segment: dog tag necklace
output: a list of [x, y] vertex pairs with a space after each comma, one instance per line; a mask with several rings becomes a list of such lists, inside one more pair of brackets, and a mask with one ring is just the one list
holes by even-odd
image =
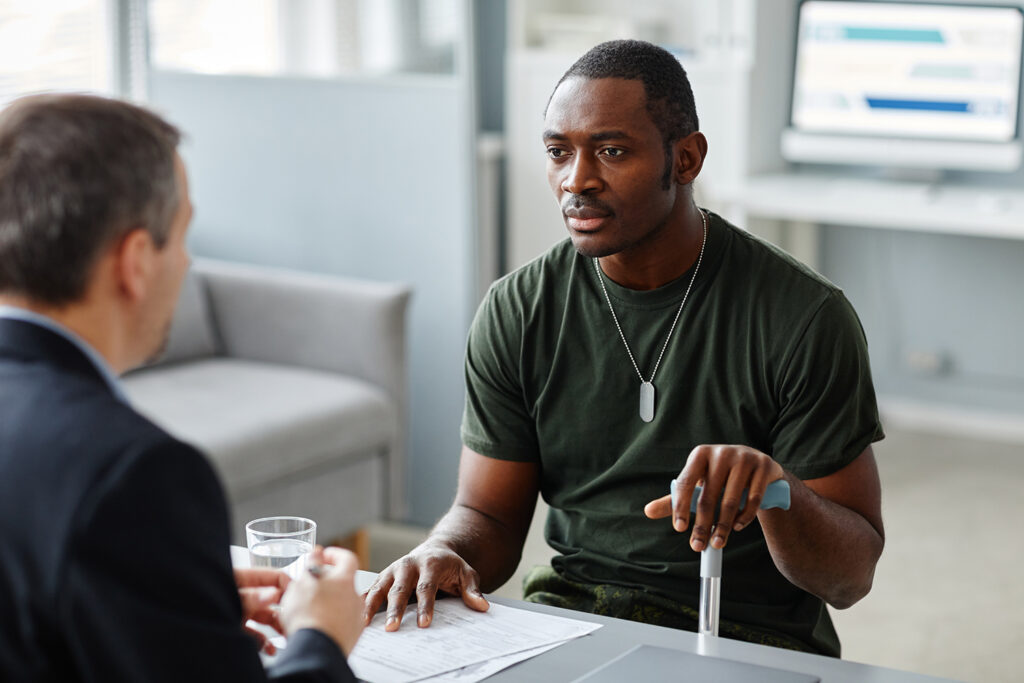
[[640, 380], [639, 415], [644, 422], [653, 422], [655, 411], [655, 388], [653, 383], [656, 373], [688, 297], [700, 267], [706, 243], [707, 233], [707, 221], [705, 213], [701, 209], [700, 213], [703, 226], [703, 236], [701, 248], [691, 278], [662, 348], [653, 369], [649, 380], [645, 380], [638, 366], [623, 332], [611, 302], [600, 267], [598, 257], [593, 259], [594, 267], [608, 306], [628, 355]]

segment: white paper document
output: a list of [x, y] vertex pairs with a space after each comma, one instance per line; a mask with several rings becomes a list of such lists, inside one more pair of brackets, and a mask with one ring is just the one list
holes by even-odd
[[423, 679], [417, 683], [477, 683], [519, 662], [524, 661], [570, 641], [562, 641], [551, 644], [474, 664], [449, 672]]
[[[415, 605], [408, 606], [399, 631], [390, 633], [384, 631], [384, 615], [379, 613], [364, 631], [348, 661], [357, 677], [369, 683], [410, 683], [470, 667], [474, 669], [439, 677], [437, 681], [471, 683], [524, 659], [542, 653], [542, 648], [555, 646], [600, 628], [597, 624], [518, 609], [491, 603], [489, 611], [481, 613], [470, 609], [459, 599], [437, 600], [431, 627], [423, 629], [417, 627]], [[504, 662], [494, 660], [508, 657]]]

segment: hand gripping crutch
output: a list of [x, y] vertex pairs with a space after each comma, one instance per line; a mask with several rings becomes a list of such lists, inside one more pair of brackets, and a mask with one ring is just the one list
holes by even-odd
[[[701, 553], [699, 615], [698, 634], [718, 636], [720, 616], [720, 601], [722, 558], [722, 549], [710, 547], [710, 540]], [[790, 485], [784, 478], [768, 484], [759, 509], [779, 508], [787, 511], [790, 506]], [[697, 503], [703, 487], [696, 486], [692, 496], [690, 508], [693, 515], [696, 511]], [[676, 480], [672, 479], [670, 486], [673, 510], [677, 499]], [[743, 489], [740, 511], [745, 506], [747, 490]]]

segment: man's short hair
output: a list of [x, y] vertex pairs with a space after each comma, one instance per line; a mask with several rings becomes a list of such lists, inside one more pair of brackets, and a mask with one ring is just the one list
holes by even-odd
[[79, 94], [51, 94], [20, 98], [0, 113], [0, 291], [56, 306], [81, 300], [100, 254], [135, 228], [146, 228], [159, 248], [165, 244], [180, 197], [175, 174], [176, 149], [180, 141], [180, 131], [149, 110], [121, 101]]
[[646, 95], [646, 106], [652, 120], [661, 132], [666, 146], [698, 130], [699, 126], [691, 85], [684, 69], [676, 57], [664, 49], [647, 42], [635, 40], [613, 40], [595, 46], [575, 62], [560, 79], [556, 87], [569, 78], [580, 77], [589, 79], [618, 78], [641, 81]]

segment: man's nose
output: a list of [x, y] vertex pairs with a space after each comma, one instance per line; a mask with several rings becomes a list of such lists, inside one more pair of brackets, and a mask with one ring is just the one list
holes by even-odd
[[561, 183], [561, 189], [565, 192], [578, 195], [595, 192], [600, 189], [602, 182], [594, 160], [583, 154], [577, 154], [565, 169], [565, 174]]

